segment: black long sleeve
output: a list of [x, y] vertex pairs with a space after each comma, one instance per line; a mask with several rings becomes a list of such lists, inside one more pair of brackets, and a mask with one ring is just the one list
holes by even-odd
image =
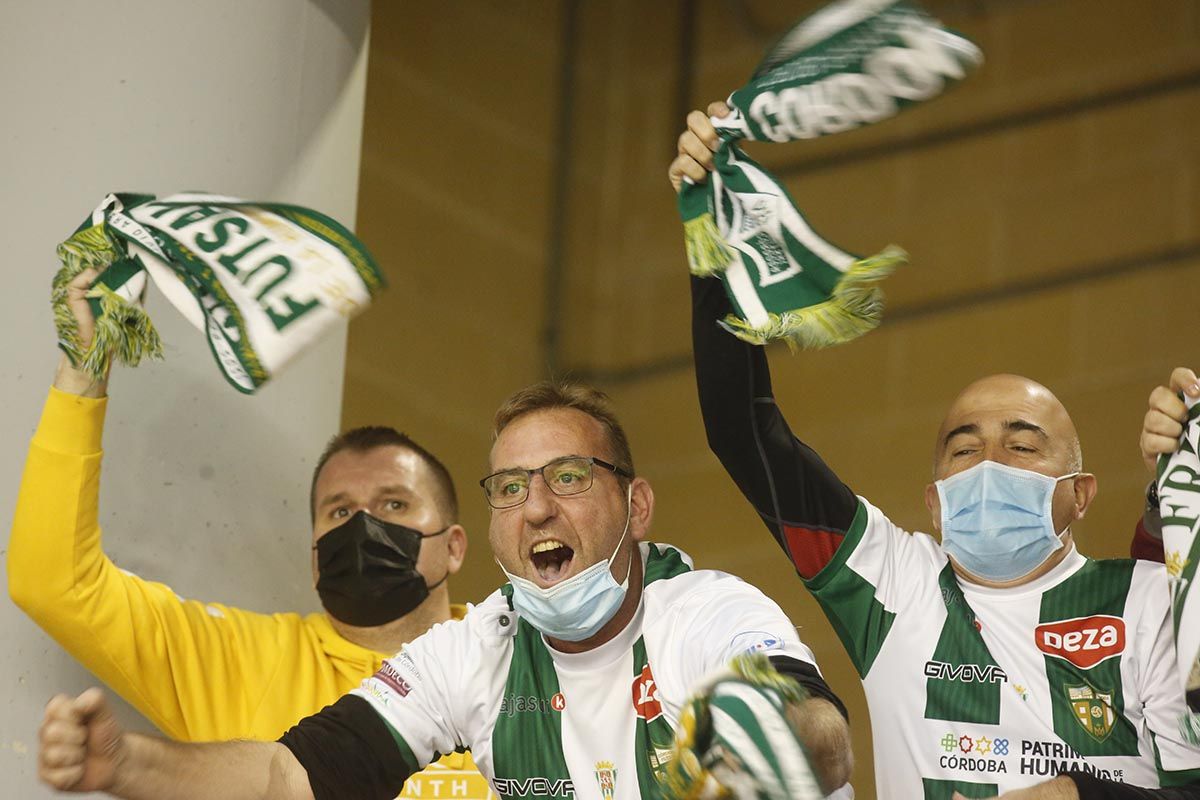
[[315, 800], [331, 800], [348, 797], [388, 800], [395, 797], [409, 776], [421, 768], [418, 764], [408, 762], [397, 746], [397, 740], [379, 714], [364, 699], [347, 694], [318, 713], [305, 718], [283, 734], [278, 741], [289, 749], [306, 770]]
[[854, 494], [813, 450], [794, 436], [774, 400], [766, 355], [762, 348], [741, 341], [719, 327], [716, 322], [732, 310], [720, 280], [692, 278], [693, 320], [693, 345], [698, 394], [709, 446], [804, 578], [812, 578], [829, 560], [854, 519], [858, 503]]

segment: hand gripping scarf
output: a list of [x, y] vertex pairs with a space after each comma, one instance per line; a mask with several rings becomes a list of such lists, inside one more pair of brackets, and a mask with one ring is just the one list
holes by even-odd
[[1200, 559], [1200, 430], [1200, 400], [1187, 398], [1188, 415], [1177, 451], [1173, 454], [1160, 456], [1157, 468], [1157, 486], [1162, 523], [1163, 546], [1172, 600], [1172, 618], [1176, 644], [1177, 667], [1191, 701], [1189, 714], [1181, 721], [1181, 730], [1190, 741], [1200, 745], [1200, 703], [1196, 702], [1200, 687], [1200, 595], [1193, 591]]
[[[384, 278], [365, 247], [343, 225], [315, 211], [295, 205], [249, 202], [235, 198], [201, 193], [184, 193], [158, 199], [151, 195], [111, 194], [57, 251], [63, 265], [53, 280], [52, 301], [60, 346], [76, 366], [98, 379], [108, 372], [110, 357], [133, 367], [144, 357], [162, 358], [162, 342], [140, 303], [149, 277], [189, 322], [206, 334], [221, 373], [237, 389], [249, 395], [335, 323], [362, 310], [384, 285]], [[88, 294], [97, 325], [90, 347], [84, 348], [67, 301], [67, 284], [89, 266], [102, 273]]]
[[824, 240], [812, 230], [782, 184], [742, 152], [737, 143], [743, 139], [783, 142], [837, 133], [889, 118], [904, 108], [934, 97], [983, 61], [978, 48], [904, 0], [840, 0], [798, 23], [769, 51], [748, 84], [734, 92], [727, 101], [734, 113], [712, 120], [721, 140], [714, 157], [715, 170], [704, 184], [685, 182], [678, 199], [690, 269], [697, 276], [720, 275], [735, 309], [721, 324], [740, 338], [758, 344], [782, 338], [794, 346], [823, 347], [853, 339], [879, 325], [883, 298], [877, 283], [908, 258], [902, 250], [891, 246], [873, 258], [859, 259]]
[[786, 704], [803, 702], [807, 694], [796, 681], [777, 672], [763, 654], [748, 654], [733, 659], [728, 668], [709, 678], [683, 709], [673, 755], [667, 766], [663, 781], [664, 795], [673, 800], [714, 800], [719, 797], [741, 800], [819, 800], [824, 797], [804, 749], [787, 719]]

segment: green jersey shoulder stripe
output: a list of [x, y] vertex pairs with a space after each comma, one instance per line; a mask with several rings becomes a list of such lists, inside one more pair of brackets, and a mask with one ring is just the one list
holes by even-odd
[[895, 614], [886, 608], [876, 595], [875, 586], [866, 578], [847, 566], [847, 561], [859, 546], [867, 526], [868, 518], [867, 509], [860, 500], [855, 517], [844, 539], [831, 561], [806, 584], [821, 606], [850, 657], [860, 677], [864, 677], [869, 673], [882, 646], [891, 630]]
[[[547, 790], [568, 785], [571, 777], [563, 756], [562, 717], [560, 713], [536, 713], [537, 704], [549, 701], [552, 710], [560, 689], [554, 663], [541, 634], [522, 618], [512, 642], [512, 653], [503, 694], [514, 708], [514, 713], [500, 715], [496, 722], [492, 740], [494, 753], [495, 775], [498, 781], [517, 785], [537, 779], [544, 779]], [[515, 706], [521, 700], [526, 708], [535, 707], [535, 712], [515, 713]], [[536, 741], [538, 746], [530, 746], [530, 741]], [[536, 797], [541, 795], [530, 794], [525, 796]]]

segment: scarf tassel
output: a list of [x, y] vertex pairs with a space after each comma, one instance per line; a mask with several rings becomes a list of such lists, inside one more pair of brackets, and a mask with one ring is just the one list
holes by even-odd
[[685, 245], [690, 273], [700, 277], [711, 277], [724, 271], [736, 259], [736, 254], [721, 236], [712, 214], [706, 211], [695, 217], [687, 220], [683, 223]]
[[[164, 355], [162, 341], [146, 312], [137, 304], [129, 301], [102, 283], [103, 273], [117, 261], [118, 253], [104, 231], [101, 223], [82, 230], [58, 246], [57, 253], [63, 265], [53, 278], [51, 301], [60, 346], [75, 367], [99, 380], [107, 374], [113, 357], [127, 366], [137, 366], [144, 357], [161, 359]], [[90, 346], [83, 348], [74, 314], [68, 305], [68, 284], [87, 268], [97, 269], [102, 275], [85, 296], [93, 302], [95, 328]]]
[[724, 328], [739, 338], [752, 344], [763, 345], [774, 339], [784, 339], [793, 351], [799, 348], [821, 348], [850, 341], [874, 329], [881, 321], [884, 304], [882, 291], [877, 284], [892, 273], [897, 266], [907, 263], [908, 257], [904, 250], [892, 245], [875, 256], [859, 260], [849, 267], [834, 288], [829, 299], [810, 306], [778, 313], [770, 313], [768, 322], [757, 327], [731, 313], [720, 323]]

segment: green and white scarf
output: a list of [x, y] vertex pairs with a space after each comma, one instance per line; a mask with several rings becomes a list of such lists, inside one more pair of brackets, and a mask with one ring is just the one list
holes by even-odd
[[[144, 357], [162, 357], [161, 340], [140, 304], [149, 278], [190, 323], [206, 334], [215, 360], [228, 381], [241, 392], [252, 393], [338, 321], [362, 311], [386, 283], [364, 244], [338, 222], [313, 210], [294, 205], [250, 202], [231, 197], [189, 192], [159, 199], [144, 194], [111, 194], [57, 251], [63, 265], [53, 280], [52, 300], [60, 346], [77, 366], [97, 378], [107, 373], [110, 357], [133, 367]], [[67, 284], [89, 266], [102, 272], [89, 294], [97, 329], [89, 347], [83, 348], [67, 300]]]
[[769, 51], [748, 84], [729, 96], [732, 115], [711, 119], [721, 138], [711, 178], [704, 184], [685, 183], [678, 200], [691, 272], [699, 276], [720, 275], [737, 312], [722, 323], [738, 337], [759, 344], [778, 338], [805, 347], [822, 347], [854, 339], [878, 325], [882, 309], [882, 294], [876, 283], [908, 258], [903, 251], [892, 246], [873, 258], [861, 259], [827, 242], [813, 231], [782, 184], [742, 152], [736, 143], [743, 139], [781, 142], [819, 137], [887, 119], [906, 107], [935, 97], [983, 61], [978, 48], [904, 0], [841, 0], [800, 21]]
[[716, 800], [723, 797], [739, 800], [817, 800], [824, 797], [807, 755], [788, 718], [786, 705], [801, 703], [808, 695], [796, 681], [777, 672], [762, 653], [738, 656], [727, 667], [704, 681], [682, 711], [672, 759], [667, 762], [664, 778], [664, 795], [672, 800]]
[[[1162, 524], [1162, 539], [1172, 598], [1172, 617], [1176, 644], [1177, 666], [1184, 685], [1193, 690], [1200, 687], [1200, 595], [1193, 590], [1200, 561], [1200, 433], [1200, 400], [1187, 398], [1188, 414], [1177, 452], [1159, 457], [1157, 472], [1157, 486]], [[1191, 741], [1200, 744], [1200, 708], [1194, 707], [1181, 724], [1184, 733]]]

